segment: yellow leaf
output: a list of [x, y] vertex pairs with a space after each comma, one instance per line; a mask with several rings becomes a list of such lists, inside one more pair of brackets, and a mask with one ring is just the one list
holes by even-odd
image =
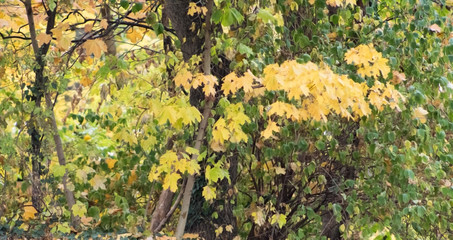
[[171, 189], [169, 190], [175, 193], [178, 188], [178, 184], [177, 186], [178, 181], [181, 177], [180, 174], [173, 172], [174, 173], [167, 174], [165, 177], [163, 187], [165, 189]]
[[92, 28], [93, 28], [93, 24], [89, 23], [87, 23], [86, 25], [85, 23], [84, 30], [86, 33], [91, 32]]
[[100, 25], [103, 29], [107, 29], [108, 27], [108, 23], [107, 19], [102, 19], [100, 23]]
[[136, 43], [142, 39], [143, 38], [143, 34], [139, 31], [137, 29], [131, 28], [127, 31], [126, 36], [132, 43]]
[[283, 214], [274, 214], [271, 218], [271, 224], [273, 224], [277, 223], [280, 228], [282, 228], [286, 223], [286, 216]]
[[31, 202], [27, 202], [25, 205], [24, 209], [24, 213], [22, 215], [23, 220], [25, 221], [36, 218], [35, 217], [35, 214], [38, 213], [36, 209], [33, 207]]
[[419, 119], [421, 123], [426, 123], [426, 116], [428, 113], [426, 110], [421, 107], [418, 107], [414, 109], [412, 119]]
[[273, 132], [279, 132], [280, 127], [278, 127], [276, 123], [269, 119], [267, 127], [264, 131], [261, 132], [261, 136], [265, 138], [263, 139], [267, 139], [273, 136]]
[[226, 127], [226, 123], [224, 118], [219, 118], [215, 124], [214, 123], [212, 135], [213, 135], [213, 140], [219, 142], [219, 144], [223, 144], [224, 142], [224, 141], [228, 140], [230, 136], [230, 132], [229, 131]]
[[182, 70], [178, 72], [174, 79], [176, 87], [177, 86], [182, 86], [186, 91], [190, 90], [191, 86], [191, 81], [193, 77], [192, 73], [186, 69], [182, 69]]
[[52, 39], [53, 38], [49, 35], [43, 32], [41, 32], [41, 33], [37, 35], [36, 39], [38, 40], [38, 46], [40, 47], [44, 44], [48, 44]]
[[204, 187], [203, 188], [202, 195], [207, 201], [208, 199], [208, 201], [216, 198], [216, 191], [215, 193], [216, 189], [214, 187], [206, 186]]
[[285, 168], [280, 167], [276, 167], [274, 168], [277, 175], [284, 175], [286, 172]]
[[84, 141], [90, 141], [91, 140], [91, 136], [87, 134], [88, 135], [86, 135], [83, 137]]
[[219, 143], [218, 141], [213, 141], [215, 140], [211, 141], [210, 146], [213, 151], [218, 152], [224, 152], [226, 149], [224, 145]]
[[388, 59], [383, 58], [381, 53], [377, 52], [374, 48], [372, 44], [367, 45], [360, 45], [347, 51], [345, 55], [345, 59], [348, 64], [353, 64], [358, 67], [358, 71], [359, 75], [372, 77], [376, 79], [378, 78], [380, 73], [382, 74], [384, 78], [387, 78], [389, 71], [390, 73], [390, 68], [387, 63], [388, 63]]
[[105, 160], [107, 164], [109, 169], [110, 169], [114, 168], [115, 164], [118, 160], [110, 158], [108, 158]]
[[263, 84], [268, 91], [271, 91], [280, 89], [281, 85], [278, 80], [277, 78], [278, 68], [279, 68], [278, 64], [273, 64], [266, 66], [263, 72], [264, 72], [265, 77], [263, 81]]
[[190, 16], [192, 16], [196, 14], [197, 12], [198, 14], [198, 7], [195, 2], [190, 2], [189, 4], [189, 8], [187, 14]]
[[128, 178], [128, 184], [129, 186], [133, 184], [137, 179], [136, 170], [132, 170], [131, 173], [131, 174]]
[[231, 225], [227, 225], [226, 227], [225, 225], [225, 230], [231, 233], [233, 232], [233, 226]]
[[84, 49], [85, 49], [88, 56], [92, 55], [93, 54], [95, 58], [100, 58], [102, 53], [106, 52], [107, 51], [107, 47], [105, 43], [102, 39], [91, 39], [93, 40], [88, 40], [82, 45]]
[[256, 211], [252, 212], [251, 214], [253, 218], [255, 223], [259, 226], [261, 226], [265, 224], [266, 222], [266, 217], [262, 209], [258, 207]]
[[97, 174], [90, 180], [90, 183], [93, 187], [94, 190], [97, 190], [101, 189], [105, 190], [106, 189], [105, 184], [106, 179], [102, 176]]

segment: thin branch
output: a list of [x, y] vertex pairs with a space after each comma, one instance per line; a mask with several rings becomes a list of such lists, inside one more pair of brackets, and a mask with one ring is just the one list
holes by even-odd
[[174, 203], [166, 215], [162, 220], [158, 226], [154, 231], [155, 232], [159, 232], [163, 227], [168, 220], [177, 208], [182, 198], [184, 191], [185, 186], [187, 181], [187, 179], [185, 178], [180, 191]]

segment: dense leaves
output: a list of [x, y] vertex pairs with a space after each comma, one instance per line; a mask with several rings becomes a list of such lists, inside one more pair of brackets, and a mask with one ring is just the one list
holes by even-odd
[[[0, 237], [27, 238], [99, 238], [143, 238], [152, 234], [163, 239], [174, 235], [184, 193], [192, 197], [186, 230], [186, 238], [225, 239], [449, 239], [453, 234], [453, 113], [453, 28], [452, 1], [380, 0], [196, 1], [20, 1], [0, 1], [0, 219]], [[189, 185], [192, 176], [196, 184]]]

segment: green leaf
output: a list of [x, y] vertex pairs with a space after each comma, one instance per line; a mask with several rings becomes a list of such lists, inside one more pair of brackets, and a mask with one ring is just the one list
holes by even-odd
[[238, 46], [238, 51], [242, 54], [246, 54], [248, 58], [249, 57], [253, 55], [253, 50], [249, 47], [241, 43]]
[[143, 4], [141, 3], [135, 3], [132, 8], [132, 12], [135, 13], [141, 10], [142, 10], [143, 6]]
[[228, 8], [229, 9], [225, 9], [223, 14], [222, 16], [222, 20], [221, 24], [226, 27], [232, 25], [234, 23], [235, 19], [235, 17], [230, 9]]
[[233, 9], [232, 7], [231, 12], [234, 17], [236, 21], [236, 22], [240, 24], [244, 19], [245, 18], [241, 15], [240, 11], [239, 13], [234, 7]]
[[268, 10], [264, 9], [260, 9], [257, 15], [257, 18], [261, 19], [264, 22], [275, 22], [276, 20], [275, 18]]
[[80, 201], [76, 201], [78, 202], [72, 206], [72, 212], [75, 216], [84, 217], [87, 212], [86, 206], [81, 202]]
[[130, 3], [129, 2], [128, 0], [122, 0], [120, 1], [120, 5], [123, 9], [127, 9], [128, 8]]

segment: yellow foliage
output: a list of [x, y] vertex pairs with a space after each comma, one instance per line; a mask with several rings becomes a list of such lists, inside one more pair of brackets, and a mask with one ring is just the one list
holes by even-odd
[[225, 110], [226, 118], [220, 117], [214, 125], [212, 134], [213, 136], [213, 141], [211, 144], [212, 149], [215, 151], [220, 151], [224, 150], [224, 142], [229, 141], [233, 143], [238, 143], [243, 141], [247, 141], [248, 137], [242, 130], [242, 125], [246, 123], [246, 122], [250, 122], [250, 118], [244, 113], [244, 108], [242, 103], [231, 104], [227, 106]]
[[22, 215], [23, 220], [26, 221], [32, 219], [34, 219], [35, 215], [37, 212], [37, 210], [33, 207], [31, 202], [27, 202], [29, 203], [26, 203], [24, 209], [24, 213]]
[[109, 169], [110, 169], [114, 168], [115, 164], [118, 160], [110, 158], [108, 158], [105, 160], [107, 164]]
[[418, 107], [414, 109], [412, 118], [415, 119], [419, 119], [421, 123], [426, 123], [426, 116], [428, 113], [426, 110], [421, 107]]
[[[358, 117], [370, 115], [371, 111], [369, 103], [376, 106], [381, 111], [384, 106], [388, 105], [393, 109], [398, 109], [398, 101], [404, 99], [400, 93], [394, 89], [393, 85], [389, 84], [385, 85], [377, 81], [371, 89], [364, 83], [357, 83], [350, 79], [346, 76], [333, 73], [329, 67], [325, 66], [320, 67], [311, 62], [300, 64], [295, 61], [286, 61], [280, 65], [274, 64], [267, 66], [264, 70], [265, 75], [263, 81], [264, 88], [269, 91], [282, 90], [286, 92], [289, 100], [296, 100], [296, 104], [291, 104], [278, 101], [270, 105], [268, 112], [268, 116], [275, 115], [296, 121], [305, 120], [327, 121], [327, 115], [334, 113], [349, 119], [357, 119]], [[347, 55], [347, 61], [357, 63], [364, 69], [363, 65], [371, 62], [363, 56], [354, 52]], [[377, 58], [371, 57], [377, 62], [372, 66], [367, 65], [367, 69], [362, 71], [369, 73], [371, 68], [377, 67], [378, 64], [384, 64], [387, 60], [382, 58], [380, 54], [366, 46], [362, 48], [372, 54], [376, 54]], [[266, 139], [272, 135], [271, 131], [276, 129], [275, 123], [271, 125], [272, 129], [266, 129], [263, 133]], [[379, 66], [383, 74], [387, 75], [389, 71], [388, 66]], [[370, 92], [368, 100], [366, 95]]]
[[388, 78], [387, 77], [390, 71], [390, 67], [388, 65], [388, 59], [383, 58], [382, 54], [374, 49], [373, 44], [367, 45], [359, 45], [358, 47], [350, 49], [345, 55], [345, 59], [348, 64], [353, 64], [358, 67], [357, 73], [363, 77], [368, 76], [377, 79], [381, 73], [384, 78]]
[[199, 173], [200, 167], [197, 161], [192, 159], [186, 154], [180, 154], [181, 156], [179, 158], [177, 153], [171, 150], [169, 150], [164, 154], [160, 157], [158, 165], [154, 165], [151, 170], [148, 177], [151, 182], [159, 179], [160, 175], [165, 174], [163, 182], [163, 189], [169, 189], [174, 193], [178, 188], [177, 184], [179, 179], [181, 179], [181, 175], [187, 172], [187, 173], [192, 174]]
[[[356, 0], [326, 0], [326, 4], [331, 6], [334, 7], [341, 7], [351, 5], [351, 6], [355, 6], [356, 4]], [[314, 2], [313, 0], [313, 2], [312, 5]]]
[[263, 136], [265, 140], [266, 139], [271, 138], [269, 137], [273, 136], [273, 132], [277, 132], [278, 133], [280, 129], [281, 128], [277, 126], [277, 124], [269, 119], [267, 127], [264, 131], [261, 132], [261, 136]]

